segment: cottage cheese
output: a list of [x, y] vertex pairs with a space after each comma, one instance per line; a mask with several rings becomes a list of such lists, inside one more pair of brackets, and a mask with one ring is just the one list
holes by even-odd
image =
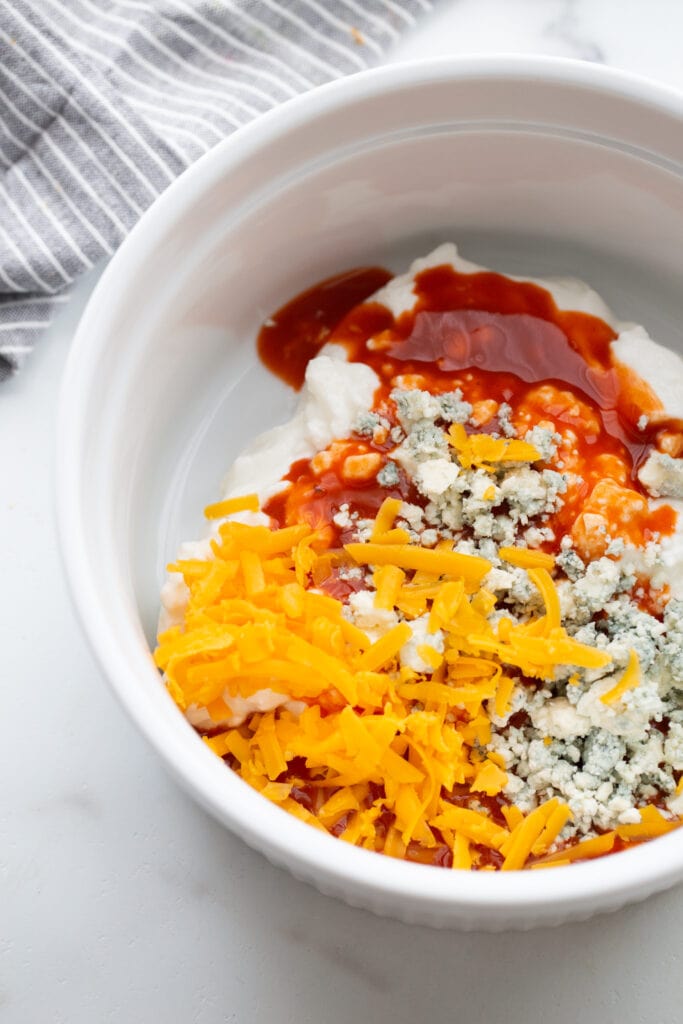
[[369, 412], [379, 380], [371, 368], [362, 363], [347, 363], [339, 346], [327, 346], [323, 353], [308, 363], [304, 385], [294, 417], [287, 423], [263, 433], [238, 456], [223, 482], [222, 497], [226, 498], [245, 493], [257, 493], [262, 503], [283, 487], [282, 478], [292, 463], [300, 459], [309, 458], [326, 448], [334, 439], [348, 437], [359, 417]]

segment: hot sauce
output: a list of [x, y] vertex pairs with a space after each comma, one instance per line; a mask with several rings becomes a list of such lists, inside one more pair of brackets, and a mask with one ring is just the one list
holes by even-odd
[[329, 339], [332, 330], [349, 311], [362, 302], [390, 280], [392, 275], [381, 267], [355, 269], [327, 279], [301, 293], [272, 315], [260, 331], [257, 344], [260, 358], [268, 368], [296, 390], [303, 384], [306, 365]]
[[[612, 488], [603, 488], [620, 536], [638, 545], [674, 531], [676, 514], [668, 507], [648, 510], [636, 472], [663, 434], [683, 440], [683, 423], [664, 419], [659, 401], [649, 388], [613, 360], [611, 345], [617, 336], [611, 325], [588, 313], [559, 310], [548, 290], [532, 283], [514, 280], [489, 271], [463, 275], [447, 265], [423, 271], [415, 278], [415, 308], [395, 319], [386, 307], [365, 300], [392, 276], [380, 268], [362, 268], [326, 280], [301, 294], [272, 316], [259, 334], [258, 349], [264, 363], [294, 387], [301, 386], [307, 362], [329, 341], [345, 346], [349, 359], [369, 364], [381, 379], [373, 407], [394, 426], [396, 422], [389, 392], [402, 380], [436, 394], [459, 388], [470, 404], [506, 403], [512, 407], [512, 423], [522, 431], [542, 422], [562, 436], [561, 455], [571, 482], [561, 510], [552, 518], [557, 540], [575, 524], [600, 481], [612, 481]], [[412, 501], [404, 478], [392, 489], [345, 481], [340, 468], [350, 451], [342, 447], [324, 476], [317, 475], [307, 463], [290, 468], [291, 489], [273, 499], [266, 510], [280, 525], [304, 520], [319, 525], [331, 522], [333, 509], [344, 503], [360, 515], [372, 517], [387, 494]], [[380, 452], [384, 461], [389, 444], [362, 443], [361, 450]], [[499, 428], [495, 414], [479, 428], [485, 432]]]

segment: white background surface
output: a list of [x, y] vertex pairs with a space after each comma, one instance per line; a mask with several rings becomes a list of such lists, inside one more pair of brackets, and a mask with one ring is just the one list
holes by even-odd
[[[463, 935], [412, 928], [339, 905], [267, 864], [212, 821], [177, 789], [118, 707], [90, 657], [69, 606], [57, 550], [53, 518], [52, 465], [58, 384], [73, 330], [93, 283], [86, 280], [20, 376], [0, 389], [0, 568], [2, 572], [0, 763], [4, 790], [0, 804], [0, 1021], [15, 1024], [157, 1023], [330, 1024], [360, 1020], [378, 1022], [449, 1021], [473, 1024], [572, 1023], [667, 1024], [683, 1020], [683, 888], [625, 911], [584, 924], [520, 935]], [[599, 60], [655, 77], [683, 89], [683, 2], [668, 0], [448, 0], [390, 55], [396, 59], [447, 53], [502, 50], [545, 53]]]

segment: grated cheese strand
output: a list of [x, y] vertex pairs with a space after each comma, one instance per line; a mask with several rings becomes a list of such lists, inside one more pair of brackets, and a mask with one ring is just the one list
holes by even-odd
[[609, 852], [613, 849], [616, 838], [616, 832], [608, 832], [594, 838], [582, 841], [572, 846], [565, 848], [554, 854], [545, 857], [531, 867], [543, 867], [555, 864], [566, 864], [577, 860], [592, 859]]
[[385, 545], [370, 543], [351, 543], [344, 546], [345, 550], [359, 564], [379, 566], [393, 565], [402, 569], [422, 571], [434, 576], [450, 575], [477, 583], [484, 577], [491, 567], [489, 562], [481, 557], [453, 552], [428, 549], [409, 545]]
[[217, 519], [226, 517], [244, 511], [255, 512], [259, 511], [260, 505], [258, 497], [255, 493], [243, 496], [223, 500], [205, 507], [204, 514], [207, 519]]
[[453, 852], [453, 861], [452, 865], [453, 869], [470, 870], [472, 866], [472, 858], [469, 841], [466, 836], [457, 833], [453, 838], [452, 850]]
[[397, 656], [400, 650], [410, 639], [412, 635], [410, 627], [407, 623], [401, 623], [390, 630], [381, 637], [357, 658], [357, 665], [359, 669], [368, 670], [376, 670]]
[[400, 499], [386, 497], [376, 515], [371, 535], [371, 542], [377, 542], [384, 535], [390, 531], [399, 512], [402, 503]]
[[501, 547], [498, 552], [501, 559], [517, 567], [528, 569], [539, 568], [545, 569], [549, 571], [553, 569], [555, 564], [555, 560], [554, 556], [539, 550], [533, 550], [525, 548], [513, 547]]
[[544, 628], [546, 633], [561, 627], [560, 600], [552, 578], [546, 568], [529, 568], [528, 573], [529, 578], [539, 591], [543, 599], [546, 610]]
[[501, 866], [501, 871], [518, 870], [525, 865], [534, 845], [538, 840], [544, 829], [550, 816], [558, 805], [557, 799], [552, 799], [534, 810], [528, 815], [516, 826], [511, 834], [509, 843], [503, 850], [506, 858]]
[[613, 704], [620, 700], [623, 695], [631, 689], [635, 689], [640, 685], [641, 679], [640, 668], [638, 656], [636, 651], [632, 649], [629, 652], [629, 658], [627, 666], [618, 683], [611, 689], [607, 692], [601, 695], [600, 699], [602, 703], [609, 705]]
[[466, 468], [478, 468], [490, 473], [494, 472], [495, 464], [511, 462], [535, 462], [541, 460], [541, 454], [534, 446], [524, 441], [503, 438], [498, 439], [486, 434], [467, 434], [463, 425], [455, 423], [449, 429], [449, 440], [462, 466]]

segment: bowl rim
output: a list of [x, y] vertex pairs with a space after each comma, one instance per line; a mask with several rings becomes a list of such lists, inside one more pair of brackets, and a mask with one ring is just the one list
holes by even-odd
[[446, 917], [477, 910], [483, 917], [505, 911], [520, 916], [535, 907], [560, 915], [564, 909], [605, 905], [664, 888], [683, 875], [683, 830], [610, 857], [551, 871], [465, 873], [392, 860], [323, 835], [262, 798], [234, 776], [249, 792], [243, 803], [251, 810], [248, 821], [240, 813], [241, 801], [228, 802], [224, 765], [200, 743], [206, 755], [199, 772], [190, 744], [169, 744], [166, 723], [151, 716], [133, 665], [133, 653], [122, 650], [104, 612], [96, 573], [82, 545], [81, 456], [88, 436], [84, 399], [96, 374], [105, 334], [97, 326], [108, 306], [126, 291], [131, 279], [130, 267], [150, 252], [181, 209], [259, 147], [316, 117], [345, 105], [350, 100], [361, 101], [413, 85], [481, 79], [491, 82], [524, 79], [539, 85], [552, 83], [594, 91], [661, 112], [683, 122], [683, 97], [676, 90], [623, 71], [569, 59], [516, 55], [484, 55], [463, 57], [439, 57], [385, 65], [322, 85], [285, 102], [234, 132], [189, 166], [152, 204], [121, 245], [95, 287], [76, 332], [63, 374], [57, 419], [56, 504], [60, 546], [71, 597], [86, 637], [103, 673], [130, 717], [181, 783], [221, 822], [280, 864], [339, 893], [353, 890], [354, 899], [375, 895], [404, 902], [404, 906], [438, 908]]

